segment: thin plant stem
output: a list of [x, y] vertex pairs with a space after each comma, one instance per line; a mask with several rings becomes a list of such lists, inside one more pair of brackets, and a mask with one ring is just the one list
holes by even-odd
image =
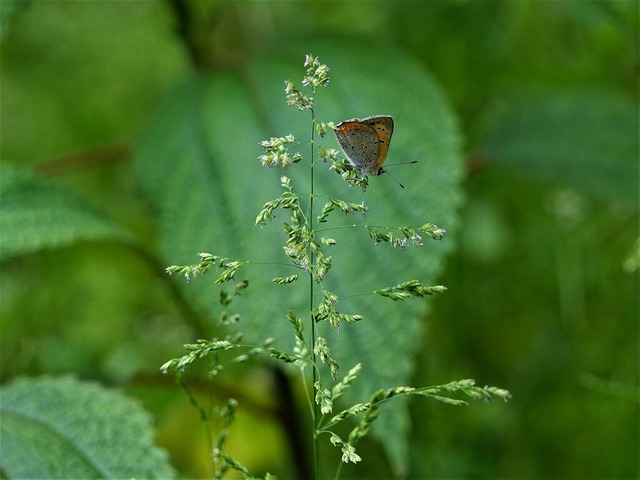
[[[318, 372], [316, 365], [316, 355], [315, 351], [316, 333], [316, 327], [313, 315], [313, 309], [315, 304], [314, 285], [314, 269], [315, 262], [313, 249], [310, 250], [310, 268], [309, 283], [310, 293], [309, 315], [311, 326], [311, 343], [312, 365], [312, 390], [313, 394], [311, 399], [312, 403], [313, 453], [313, 463], [314, 479], [319, 479], [318, 440], [317, 432], [318, 412], [318, 406], [315, 400], [316, 396], [316, 385]], [[315, 112], [313, 108], [311, 110], [311, 131], [310, 154], [310, 189], [308, 222], [313, 218], [314, 202], [314, 154]], [[311, 232], [313, 236], [316, 232]]]

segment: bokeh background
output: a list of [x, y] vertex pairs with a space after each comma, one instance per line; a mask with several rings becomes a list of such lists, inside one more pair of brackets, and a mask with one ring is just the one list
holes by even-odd
[[[381, 413], [389, 420], [358, 447], [364, 463], [344, 470], [344, 478], [637, 478], [639, 474], [638, 239], [638, 133], [639, 7], [637, 1], [334, 1], [330, 2], [172, 1], [4, 1], [0, 2], [1, 228], [1, 378], [4, 386], [21, 377], [73, 375], [126, 393], [152, 414], [156, 444], [166, 450], [179, 478], [209, 476], [206, 429], [184, 392], [158, 369], [166, 360], [183, 354], [182, 344], [223, 334], [215, 325], [217, 291], [209, 278], [188, 284], [164, 274], [166, 265], [195, 262], [197, 252], [237, 247], [233, 253], [253, 258], [267, 249], [260, 235], [281, 240], [277, 224], [257, 232], [252, 220], [264, 202], [277, 194], [279, 171], [264, 172], [255, 161], [260, 140], [292, 131], [304, 136], [306, 117], [284, 105], [284, 79], [301, 80], [303, 55], [312, 52], [331, 67], [332, 85], [318, 94], [317, 111], [324, 121], [384, 113], [393, 114], [397, 124], [389, 159], [420, 161], [392, 171], [407, 187], [404, 191], [387, 176], [371, 179], [367, 194], [337, 184], [338, 195], [369, 204], [373, 223], [435, 222], [449, 230], [444, 241], [405, 252], [365, 248], [366, 238], [339, 238], [345, 248], [333, 287], [392, 284], [415, 276], [448, 287], [447, 293], [365, 323], [360, 333], [341, 332], [336, 349], [345, 369], [357, 360], [374, 367], [362, 382], [364, 392], [393, 379], [419, 387], [467, 377], [512, 391], [511, 402], [456, 408], [423, 400], [402, 403]], [[235, 397], [241, 405], [228, 445], [230, 452], [259, 476], [268, 471], [284, 478], [301, 478], [307, 471], [304, 395], [296, 379], [268, 362], [252, 361], [208, 383], [204, 367], [188, 379], [203, 403]], [[263, 338], [284, 318], [280, 295], [259, 286], [244, 299], [250, 337]], [[338, 454], [330, 447], [321, 451], [325, 463], [334, 465]], [[339, 179], [327, 173], [318, 180], [327, 189]], [[350, 308], [376, 311], [380, 306], [352, 304]], [[269, 312], [268, 320], [255, 318], [255, 311]]]

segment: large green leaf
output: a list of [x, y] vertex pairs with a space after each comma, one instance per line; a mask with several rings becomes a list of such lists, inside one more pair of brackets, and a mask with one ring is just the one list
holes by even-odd
[[71, 192], [50, 182], [37, 178], [28, 170], [5, 165], [1, 168], [0, 181], [0, 261], [19, 255], [29, 254], [44, 248], [59, 248], [84, 240], [111, 239], [123, 239], [130, 238], [128, 233], [121, 227]]
[[[300, 85], [304, 54], [310, 51], [331, 67], [331, 85], [316, 94], [316, 110], [319, 120], [338, 122], [347, 118], [379, 114], [393, 115], [396, 127], [387, 163], [418, 160], [418, 164], [390, 169], [407, 186], [403, 190], [388, 176], [371, 178], [368, 191], [348, 187], [326, 164], [315, 170], [315, 192], [369, 205], [367, 217], [338, 215], [329, 219], [339, 225], [358, 224], [401, 226], [432, 222], [452, 232], [457, 224], [456, 211], [461, 202], [461, 159], [458, 132], [443, 96], [427, 73], [400, 51], [349, 40], [349, 50], [337, 40], [324, 39], [311, 45], [303, 41], [251, 60], [237, 70], [199, 76], [182, 85], [156, 111], [134, 157], [138, 180], [159, 214], [161, 254], [167, 265], [195, 263], [197, 252], [203, 251], [234, 258], [287, 263], [282, 248], [284, 237], [280, 224], [289, 216], [280, 213], [274, 222], [261, 229], [254, 226], [254, 218], [264, 203], [280, 194], [279, 178], [283, 173], [292, 177], [295, 190], [302, 193], [309, 191], [307, 160], [286, 171], [262, 168], [256, 158], [261, 152], [257, 142], [268, 137], [294, 133], [299, 140], [309, 140], [310, 115], [285, 106], [283, 82], [288, 78]], [[407, 383], [424, 333], [421, 320], [428, 303], [421, 301], [393, 302], [371, 295], [348, 298], [337, 305], [343, 312], [364, 314], [365, 320], [357, 325], [344, 325], [338, 335], [321, 327], [344, 370], [362, 361], [365, 371], [354, 387], [353, 398], [365, 401], [375, 389]], [[416, 278], [427, 284], [436, 284], [446, 254], [454, 245], [451, 236], [440, 242], [425, 240], [425, 246], [403, 252], [384, 245], [375, 246], [364, 229], [344, 229], [327, 232], [339, 242], [329, 252], [335, 264], [323, 285], [342, 298]], [[237, 305], [244, 315], [239, 327], [254, 341], [273, 336], [279, 348], [290, 348], [294, 341], [284, 313], [289, 306], [304, 318], [309, 307], [308, 281], [276, 288], [270, 278], [297, 272], [288, 266], [257, 266], [238, 273], [238, 279], [248, 278], [252, 284]], [[385, 444], [398, 469], [407, 453], [403, 437], [409, 419], [402, 408], [379, 420]], [[217, 296], [212, 277], [192, 281], [184, 291], [201, 305], [214, 312]], [[332, 133], [320, 143], [338, 148]], [[299, 152], [308, 154], [309, 144], [302, 144]]]
[[512, 99], [496, 118], [487, 140], [485, 148], [497, 163], [510, 166], [544, 181], [550, 181], [560, 186], [573, 188], [588, 195], [594, 195], [605, 199], [637, 205], [638, 191], [638, 107], [632, 100], [620, 94], [606, 91], [571, 91], [526, 95]]
[[96, 384], [83, 383], [69, 377], [61, 378], [45, 378], [36, 379], [20, 379], [2, 387], [2, 402], [0, 408], [0, 430], [2, 437], [0, 444], [0, 462], [3, 472], [11, 478], [174, 478], [175, 474], [168, 462], [166, 453], [154, 446], [152, 439], [153, 433], [150, 416], [136, 403], [122, 394], [106, 390]]

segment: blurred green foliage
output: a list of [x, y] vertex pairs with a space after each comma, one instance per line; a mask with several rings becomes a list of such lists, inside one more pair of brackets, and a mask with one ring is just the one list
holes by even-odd
[[[408, 120], [424, 115], [425, 135], [418, 131], [420, 120], [397, 128], [390, 156], [421, 156], [418, 170], [397, 169], [409, 192], [406, 196], [386, 178], [374, 179], [366, 201], [426, 222], [447, 203], [446, 265], [428, 262], [429, 273], [449, 290], [428, 302], [432, 309], [414, 312], [416, 322], [407, 335], [417, 342], [403, 368], [413, 385], [430, 385], [468, 376], [512, 391], [511, 403], [459, 409], [415, 401], [410, 405], [409, 463], [394, 466], [413, 478], [638, 478], [638, 272], [622, 268], [626, 258], [638, 254], [638, 3], [634, 1], [500, 1], [446, 0], [429, 2], [380, 1], [292, 2], [169, 1], [157, 2], [1, 2], [0, 175], [2, 381], [25, 375], [70, 373], [127, 389], [155, 415], [161, 443], [181, 477], [207, 476], [207, 447], [202, 425], [183, 393], [157, 370], [168, 358], [182, 354], [180, 346], [210, 333], [207, 306], [187, 300], [187, 292], [162, 273], [167, 263], [194, 262], [196, 251], [177, 251], [179, 229], [161, 219], [187, 217], [198, 203], [205, 213], [213, 198], [209, 221], [243, 225], [225, 191], [232, 191], [234, 162], [254, 162], [258, 141], [300, 120], [283, 107], [281, 79], [298, 71], [303, 54], [338, 51], [332, 75], [343, 98], [325, 97], [328, 116], [401, 112]], [[234, 454], [257, 473], [269, 470], [286, 478], [296, 477], [292, 430], [278, 408], [284, 390], [267, 366], [238, 367], [213, 388], [214, 398], [236, 397], [240, 402], [239, 421], [229, 441]], [[212, 150], [241, 149], [247, 157], [210, 164], [223, 181], [211, 191], [166, 188], [183, 170], [185, 135], [221, 138], [210, 145]], [[365, 463], [345, 472], [345, 478], [389, 478], [392, 468], [381, 446], [369, 440], [360, 446]], [[453, 136], [460, 129], [465, 151], [467, 178], [430, 165], [442, 157], [438, 145], [457, 144], [458, 138], [429, 143], [444, 127]], [[194, 78], [218, 82], [208, 92], [208, 118], [184, 107], [195, 101]], [[251, 179], [249, 201], [241, 207], [258, 212], [269, 182]], [[211, 110], [217, 100], [252, 99], [245, 110]], [[215, 232], [186, 232], [209, 251], [220, 243]], [[293, 390], [294, 411], [305, 420], [301, 392]], [[158, 155], [159, 164], [139, 162], [141, 148]], [[205, 381], [193, 387], [205, 399], [211, 391]], [[174, 170], [160, 162], [160, 156], [177, 159]], [[166, 113], [172, 98], [182, 117]], [[439, 101], [411, 97], [419, 90]], [[208, 281], [202, 279], [198, 295], [206, 295]], [[461, 207], [460, 186], [464, 188], [467, 203]], [[152, 201], [179, 192], [184, 197]], [[363, 77], [350, 91], [348, 82]], [[422, 111], [442, 104], [442, 111]]]

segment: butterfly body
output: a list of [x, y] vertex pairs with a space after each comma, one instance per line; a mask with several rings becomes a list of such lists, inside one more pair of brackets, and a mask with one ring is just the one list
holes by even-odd
[[387, 156], [394, 126], [392, 117], [387, 115], [373, 116], [360, 119], [356, 118], [344, 121], [337, 125], [334, 130], [337, 139], [349, 162], [364, 175], [380, 175], [386, 171], [382, 167]]

